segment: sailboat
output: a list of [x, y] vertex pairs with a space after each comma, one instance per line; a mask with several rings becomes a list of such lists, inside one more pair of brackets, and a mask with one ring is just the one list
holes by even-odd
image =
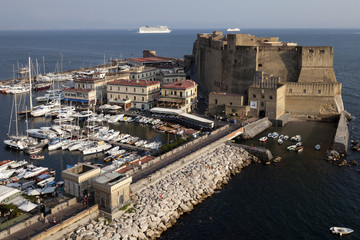
[[27, 109], [22, 111], [18, 111], [18, 115], [21, 116], [29, 115], [33, 109], [32, 98], [32, 87], [31, 70], [31, 59], [29, 56], [28, 65], [28, 71], [29, 75], [28, 73], [29, 79], [29, 102], [30, 108], [28, 111]]

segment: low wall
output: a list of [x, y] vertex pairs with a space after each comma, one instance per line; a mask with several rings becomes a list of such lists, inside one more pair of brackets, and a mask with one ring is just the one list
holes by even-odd
[[[92, 219], [99, 215], [99, 212], [98, 205], [94, 205], [88, 209], [83, 211], [72, 217], [67, 219], [61, 223], [59, 223], [47, 230], [42, 232], [39, 234], [31, 238], [33, 240], [40, 240], [45, 239], [49, 237], [54, 234], [57, 234], [57, 237], [52, 237], [55, 239], [62, 236], [58, 236], [61, 235], [65, 234], [68, 232], [72, 229], [76, 228], [77, 226], [81, 224], [74, 224], [77, 222], [84, 219]], [[63, 229], [67, 230], [62, 234], [61, 232], [62, 228]]]
[[266, 162], [272, 160], [273, 158], [273, 156], [269, 149], [258, 147], [252, 147], [247, 145], [231, 143], [227, 143], [225, 144], [229, 145], [242, 148], [252, 155], [256, 156], [257, 157], [261, 160]]
[[50, 213], [53, 214], [54, 214], [70, 206], [74, 205], [77, 201], [77, 199], [75, 198], [71, 198], [73, 199], [70, 199], [62, 203], [57, 205], [50, 209]]
[[249, 139], [254, 137], [265, 130], [271, 126], [272, 126], [272, 124], [267, 117], [258, 120], [245, 126], [244, 127], [244, 133], [242, 134], [242, 138], [245, 139]]
[[8, 230], [3, 230], [5, 231], [0, 232], [0, 239], [2, 239], [9, 236], [14, 233], [27, 228], [29, 226], [40, 221], [41, 217], [41, 215], [39, 214], [37, 215], [25, 220], [25, 221], [18, 224], [9, 228]]
[[[228, 140], [228, 136], [226, 136], [208, 145], [189, 155], [183, 158], [182, 159], [171, 164], [162, 169], [158, 170], [158, 171], [151, 175], [151, 181], [149, 178], [145, 178], [140, 180], [135, 183], [130, 185], [131, 191], [134, 193], [138, 192], [147, 187], [148, 185], [156, 183], [156, 182], [173, 172], [184, 167], [185, 166], [193, 162], [196, 158], [209, 151], [223, 144]], [[227, 125], [215, 131], [221, 131], [230, 127]], [[211, 134], [216, 134], [217, 132], [213, 133]], [[182, 149], [177, 150], [178, 151]]]
[[334, 139], [332, 147], [333, 150], [335, 150], [341, 154], [347, 154], [349, 138], [349, 134], [347, 122], [346, 117], [342, 114], [340, 117], [336, 133]]

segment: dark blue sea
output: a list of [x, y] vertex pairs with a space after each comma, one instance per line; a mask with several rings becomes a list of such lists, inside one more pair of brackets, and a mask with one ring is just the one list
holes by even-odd
[[[229, 184], [199, 205], [190, 213], [182, 216], [174, 226], [162, 235], [161, 239], [336, 239], [340, 237], [331, 234], [329, 230], [330, 226], [343, 226], [352, 228], [356, 232], [342, 239], [360, 239], [360, 175], [357, 166], [338, 167], [324, 160], [324, 152], [330, 145], [337, 126], [331, 123], [302, 122], [288, 124], [282, 129], [274, 127], [269, 130], [290, 135], [301, 134], [305, 148], [303, 153], [299, 154], [286, 151], [284, 147], [268, 140], [266, 147], [270, 148], [275, 156], [282, 156], [282, 161], [275, 165], [252, 165], [233, 177]], [[74, 69], [96, 65], [115, 58], [141, 57], [144, 49], [155, 50], [158, 55], [182, 58], [185, 55], [192, 53], [192, 48], [197, 33], [210, 32], [223, 29], [175, 30], [167, 35], [140, 35], [133, 31], [122, 30], [86, 31], [0, 31], [0, 80], [13, 78], [13, 68], [26, 65], [29, 55], [34, 62], [37, 58], [43, 72], [42, 60], [44, 56], [46, 72], [53, 72], [58, 70], [62, 54], [63, 60], [63, 70]], [[342, 83], [342, 95], [345, 107], [353, 116], [353, 120], [350, 124], [351, 139], [360, 139], [359, 117], [360, 83], [360, 29], [242, 29], [242, 33], [247, 33], [259, 36], [278, 36], [281, 41], [297, 42], [299, 45], [334, 46], [334, 67], [337, 80]], [[43, 164], [60, 170], [71, 164], [85, 160], [80, 156], [60, 152], [46, 153], [46, 159]], [[5, 139], [8, 128], [12, 96], [0, 95], [0, 100], [3, 106], [0, 110], [0, 140]], [[0, 148], [0, 153], [3, 159], [20, 159], [27, 157], [21, 154]], [[166, 135], [159, 137], [152, 133], [142, 133], [149, 130], [138, 125], [137, 131], [139, 135], [149, 134], [155, 138], [166, 139]], [[360, 153], [350, 151], [346, 160], [360, 162]], [[49, 120], [40, 118], [30, 122], [31, 127], [38, 126]], [[319, 151], [313, 150], [313, 146], [319, 142], [324, 147]], [[133, 129], [133, 125], [129, 126], [118, 126], [125, 129]], [[260, 145], [256, 139], [249, 144]]]

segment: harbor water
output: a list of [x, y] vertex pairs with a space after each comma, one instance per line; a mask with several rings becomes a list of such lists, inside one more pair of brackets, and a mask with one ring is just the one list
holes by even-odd
[[[195, 207], [193, 211], [182, 216], [175, 225], [162, 235], [163, 239], [338, 239], [338, 236], [332, 235], [328, 229], [332, 226], [342, 226], [351, 228], [356, 231], [343, 239], [360, 239], [360, 175], [357, 166], [338, 167], [324, 160], [324, 153], [330, 145], [335, 132], [336, 125], [331, 123], [305, 122], [288, 123], [284, 128], [272, 128], [247, 143], [255, 146], [260, 145], [258, 138], [272, 131], [290, 135], [301, 134], [305, 150], [301, 153], [287, 152], [285, 144], [281, 146], [270, 139], [265, 145], [272, 151], [274, 156], [282, 156], [282, 162], [270, 165], [255, 164], [245, 169], [214, 195]], [[144, 49], [155, 50], [161, 56], [181, 57], [192, 52], [192, 46], [197, 33], [214, 31], [219, 29], [201, 29], [197, 30], [174, 30], [171, 34], [159, 35], [140, 35], [132, 31], [116, 30], [100, 31], [0, 31], [0, 78], [4, 80], [12, 77], [12, 66], [18, 63], [26, 64], [29, 55], [40, 62], [45, 58], [47, 71], [54, 71], [62, 53], [63, 59], [63, 70], [74, 69], [103, 63], [104, 59], [141, 57]], [[360, 81], [360, 69], [358, 65], [360, 61], [360, 29], [309, 29], [265, 29], [242, 29], [241, 33], [247, 33], [259, 36], [278, 36], [281, 41], [297, 42], [299, 45], [334, 46], [334, 69], [338, 82], [342, 82], [342, 93], [345, 109], [355, 117], [350, 124], [351, 139], [360, 139], [359, 117]], [[79, 155], [57, 151], [50, 154], [46, 153], [42, 165], [58, 169], [65, 169], [66, 165], [85, 160]], [[0, 132], [2, 141], [6, 138], [12, 101], [12, 96], [0, 95], [2, 106], [0, 110]], [[24, 154], [0, 148], [2, 159], [24, 159]], [[360, 162], [360, 153], [350, 151], [346, 160]], [[49, 119], [39, 118], [30, 122], [30, 128], [41, 125]], [[131, 125], [130, 130], [142, 134], [145, 129], [140, 125]], [[321, 143], [321, 151], [315, 151], [314, 147], [316, 143]], [[159, 136], [147, 129], [147, 136]], [[162, 141], [166, 141], [168, 136], [162, 135]], [[132, 126], [139, 127], [136, 131]]]

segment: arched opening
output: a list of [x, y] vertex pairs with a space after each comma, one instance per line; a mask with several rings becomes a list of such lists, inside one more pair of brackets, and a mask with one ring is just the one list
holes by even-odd
[[262, 109], [259, 113], [259, 118], [264, 118], [265, 116], [265, 111], [263, 110]]

